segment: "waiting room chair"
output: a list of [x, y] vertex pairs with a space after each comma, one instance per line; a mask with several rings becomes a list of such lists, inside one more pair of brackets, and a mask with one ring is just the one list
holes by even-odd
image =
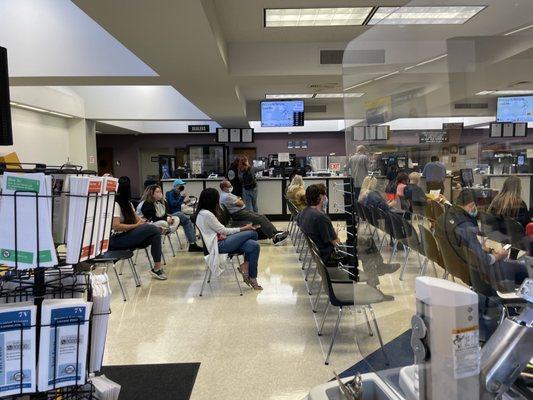
[[116, 267], [117, 262], [123, 262], [127, 260], [130, 266], [137, 287], [141, 286], [140, 285], [140, 281], [134, 266], [132, 259], [134, 254], [132, 250], [112, 250], [101, 254], [92, 260], [95, 264], [111, 264], [119, 285], [122, 295], [124, 301], [128, 300], [127, 299], [125, 290]]

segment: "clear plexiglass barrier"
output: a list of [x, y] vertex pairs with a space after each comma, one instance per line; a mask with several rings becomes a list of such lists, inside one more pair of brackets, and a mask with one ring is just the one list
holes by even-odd
[[359, 282], [354, 285], [355, 336], [363, 363], [362, 372], [374, 371], [390, 390], [405, 399], [486, 399], [513, 392], [516, 398], [531, 398], [531, 359], [533, 355], [533, 340], [526, 279], [532, 275], [529, 235], [533, 233], [530, 216], [533, 194], [533, 1], [469, 0], [450, 3], [431, 1], [399, 2], [399, 6], [378, 8], [367, 24], [371, 25], [346, 46], [343, 58], [343, 81], [346, 151], [354, 185], [355, 203], [345, 205], [357, 215]]

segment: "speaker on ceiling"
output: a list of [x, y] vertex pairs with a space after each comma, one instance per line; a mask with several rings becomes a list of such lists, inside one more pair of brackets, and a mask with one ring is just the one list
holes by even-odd
[[12, 126], [11, 117], [8, 70], [7, 53], [6, 48], [0, 47], [0, 146], [13, 145]]

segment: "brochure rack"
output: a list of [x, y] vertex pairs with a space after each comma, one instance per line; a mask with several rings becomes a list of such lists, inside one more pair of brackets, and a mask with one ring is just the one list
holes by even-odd
[[[39, 359], [39, 337], [42, 328], [48, 328], [57, 335], [58, 329], [65, 325], [77, 325], [77, 337], [71, 339], [76, 347], [76, 364], [70, 372], [74, 381], [79, 380], [78, 362], [80, 354], [80, 328], [88, 323], [88, 336], [85, 340], [88, 349], [85, 365], [88, 369], [91, 344], [91, 323], [94, 316], [110, 314], [110, 309], [107, 313], [91, 314], [89, 318], [68, 318], [56, 320], [50, 325], [41, 325], [41, 306], [44, 299], [53, 299], [76, 298], [92, 301], [92, 292], [87, 268], [91, 263], [90, 259], [80, 263], [84, 238], [92, 238], [98, 234], [96, 211], [98, 202], [102, 202], [105, 212], [113, 213], [114, 202], [107, 201], [115, 192], [104, 194], [91, 193], [86, 196], [76, 196], [64, 191], [56, 191], [50, 196], [43, 196], [31, 190], [20, 190], [10, 194], [0, 192], [0, 202], [4, 196], [12, 196], [14, 205], [13, 230], [15, 240], [14, 259], [15, 267], [0, 266], [0, 303], [14, 303], [33, 301], [37, 307], [36, 322], [34, 326], [20, 323], [0, 324], [0, 333], [20, 331], [20, 367], [17, 378], [18, 382], [12, 389], [20, 388], [17, 394], [2, 397], [0, 393], [0, 399], [32, 399], [45, 400], [51, 399], [72, 400], [93, 399], [94, 388], [89, 379], [89, 372], [84, 370], [86, 381], [82, 384], [56, 388], [56, 369], [57, 356], [53, 360], [53, 365], [48, 365], [51, 371], [53, 367], [54, 378], [50, 383], [53, 389], [42, 392], [25, 393], [28, 389], [27, 383], [24, 379], [24, 360], [23, 351], [25, 344], [22, 339], [29, 328], [35, 328], [36, 346], [34, 356], [37, 363], [48, 361]], [[17, 203], [23, 198], [28, 205], [28, 198], [35, 199], [36, 228], [39, 233], [39, 199], [52, 197], [51, 205], [55, 204], [53, 199], [59, 196], [87, 197], [84, 218], [80, 223], [83, 228], [81, 245], [79, 251], [78, 263], [66, 265], [65, 254], [61, 249], [65, 243], [55, 243], [58, 264], [52, 267], [41, 267], [39, 255], [31, 269], [19, 269], [18, 232], [22, 228], [18, 226]], [[85, 171], [79, 166], [47, 166], [43, 164], [16, 163], [16, 164], [0, 163], [0, 177], [4, 172], [27, 173], [35, 173], [95, 176], [95, 171]], [[40, 254], [39, 234], [36, 234], [36, 255]], [[111, 232], [111, 226], [104, 225], [103, 232]], [[53, 344], [56, 355], [57, 338]], [[95, 202], [90, 202], [88, 198], [94, 198]], [[34, 376], [33, 381], [39, 381]]]

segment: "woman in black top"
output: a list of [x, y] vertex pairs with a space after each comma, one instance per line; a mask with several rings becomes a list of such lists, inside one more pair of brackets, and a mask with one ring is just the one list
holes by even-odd
[[532, 221], [527, 206], [521, 197], [521, 182], [519, 178], [515, 176], [509, 176], [504, 182], [502, 189], [495, 197], [488, 208], [488, 212], [492, 214], [510, 217], [514, 218], [518, 222], [525, 228], [527, 224]]
[[243, 156], [240, 163], [239, 168], [240, 175], [242, 178], [242, 184], [243, 188], [242, 193], [242, 197], [245, 203], [248, 210], [253, 212], [258, 213], [257, 200], [257, 184], [255, 174], [256, 170], [250, 166], [249, 162], [247, 157]]
[[170, 215], [169, 216], [166, 204], [164, 200], [162, 189], [159, 185], [151, 185], [145, 189], [142, 200], [141, 199], [142, 204], [140, 208], [140, 212], [146, 220], [160, 227], [164, 231], [169, 231], [174, 232], [178, 226], [178, 218]]
[[243, 197], [243, 187], [241, 177], [242, 179], [242, 173], [239, 177], [240, 172], [239, 168], [242, 161], [243, 156], [238, 155], [230, 165], [228, 171], [226, 178], [229, 180], [232, 185], [233, 189], [232, 193], [238, 197]]

